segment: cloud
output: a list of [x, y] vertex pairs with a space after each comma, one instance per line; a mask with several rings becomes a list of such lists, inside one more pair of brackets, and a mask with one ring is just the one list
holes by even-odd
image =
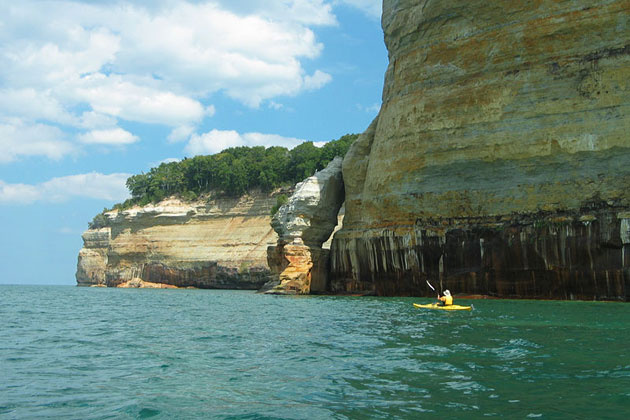
[[111, 127], [115, 127], [117, 123], [117, 119], [113, 117], [96, 112], [92, 111], [86, 111], [81, 114], [79, 120], [78, 127], [85, 129], [101, 129]]
[[272, 134], [254, 133], [256, 132], [241, 134], [233, 130], [214, 130], [200, 135], [196, 134], [192, 135], [184, 151], [192, 156], [196, 155], [211, 154], [217, 153], [227, 148], [242, 146], [263, 146], [268, 147], [276, 145], [292, 148], [304, 142], [305, 140]]
[[219, 2], [225, 8], [238, 14], [254, 14], [269, 19], [278, 19], [279, 15], [285, 20], [305, 25], [333, 25], [337, 24], [330, 2], [323, 0], [294, 0], [290, 1], [268, 0], [223, 0]]
[[161, 161], [160, 161], [158, 165], [153, 165], [155, 166], [159, 166], [159, 164], [166, 163], [166, 164], [171, 163], [178, 162], [181, 160], [177, 158], [167, 158]]
[[26, 87], [22, 88], [14, 88], [0, 89], [0, 113], [6, 118], [21, 118], [31, 120], [44, 120], [55, 123], [68, 124], [77, 124], [80, 120], [71, 114], [64, 106], [57, 97], [49, 91], [38, 90], [31, 87]]
[[332, 76], [317, 69], [312, 76], [306, 76], [304, 79], [304, 88], [310, 90], [316, 90], [322, 87], [328, 83], [332, 80]]
[[113, 128], [115, 129], [99, 130], [95, 130], [79, 135], [80, 141], [87, 144], [123, 145], [133, 143], [138, 141], [138, 137], [123, 129], [119, 128]]
[[273, 101], [269, 101], [267, 105], [268, 105], [268, 107], [275, 110], [279, 110], [284, 108], [284, 105], [280, 103]]
[[80, 235], [81, 233], [81, 231], [73, 229], [73, 228], [66, 226], [62, 227], [61, 227], [56, 230], [57, 233], [65, 235], [74, 235], [72, 236]]
[[167, 158], [160, 161], [151, 163], [150, 163], [149, 167], [152, 168], [158, 167], [159, 166], [164, 163], [165, 164], [182, 161], [178, 158]]
[[380, 111], [381, 105], [382, 104], [376, 103], [373, 104], [369, 106], [365, 106], [362, 104], [358, 104], [356, 105], [358, 110], [371, 114], [376, 114]]
[[194, 127], [189, 125], [183, 125], [185, 126], [180, 126], [174, 129], [170, 133], [167, 138], [171, 142], [179, 142], [184, 141], [190, 138], [194, 131]]
[[41, 194], [37, 187], [31, 185], [21, 184], [7, 184], [0, 180], [0, 204], [10, 203], [25, 204], [34, 202], [39, 199]]
[[210, 117], [214, 116], [216, 112], [216, 109], [214, 105], [210, 105], [205, 108], [205, 115], [209, 116]]
[[35, 202], [64, 202], [72, 198], [87, 198], [117, 202], [122, 201], [130, 196], [126, 188], [126, 181], [130, 174], [122, 173], [115, 173], [107, 175], [94, 172], [90, 173], [54, 178], [43, 183], [34, 185], [24, 184], [9, 184], [0, 180], [0, 204], [31, 204]]
[[[316, 38], [312, 27], [337, 24], [331, 0], [226, 0], [205, 2], [180, 0], [133, 1], [50, 1], [22, 0], [18, 2], [0, 2], [0, 13], [3, 17], [0, 34], [0, 123], [9, 124], [7, 120], [18, 120], [24, 134], [48, 127], [49, 134], [43, 142], [27, 136], [20, 138], [23, 151], [6, 152], [0, 162], [6, 162], [28, 154], [59, 158], [78, 146], [61, 139], [93, 139], [94, 130], [115, 130], [121, 121], [163, 125], [173, 129], [171, 141], [181, 133], [180, 127], [196, 127], [216, 112], [214, 106], [208, 104], [213, 95], [223, 94], [250, 107], [257, 107], [266, 102], [273, 105], [278, 97], [298, 95], [306, 91], [318, 89], [330, 82], [331, 76], [316, 68], [307, 73], [302, 62], [320, 57], [323, 46]], [[44, 147], [55, 129], [55, 147]], [[121, 144], [111, 140], [102, 144]]]
[[74, 96], [82, 102], [89, 103], [92, 109], [98, 113], [131, 121], [176, 126], [183, 123], [196, 122], [200, 121], [206, 111], [201, 103], [188, 97], [126, 81], [122, 76], [116, 75], [107, 76], [100, 74], [84, 76], [74, 87]]
[[64, 133], [57, 127], [39, 123], [28, 125], [19, 120], [12, 120], [4, 124], [0, 122], [0, 163], [6, 163], [11, 162], [21, 157], [38, 156], [44, 156], [52, 159], [57, 160], [73, 152], [74, 146], [69, 142], [64, 140]]
[[382, 0], [337, 0], [336, 3], [348, 5], [356, 8], [360, 10], [370, 17], [375, 18], [380, 18], [382, 14]]

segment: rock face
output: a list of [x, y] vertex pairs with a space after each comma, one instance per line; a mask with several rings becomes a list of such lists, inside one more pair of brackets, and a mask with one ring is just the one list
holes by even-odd
[[433, 295], [425, 280], [429, 279], [455, 292], [488, 294], [505, 297], [608, 299], [628, 300], [630, 293], [630, 78], [630, 3], [625, 0], [607, 0], [594, 3], [582, 0], [501, 1], [461, 0], [384, 0], [382, 21], [390, 62], [386, 75], [381, 112], [368, 129], [352, 146], [342, 166], [347, 199], [344, 227], [335, 236], [331, 251], [331, 291], [371, 291], [383, 295]]
[[322, 244], [328, 239], [338, 223], [338, 215], [344, 199], [344, 189], [341, 170], [343, 159], [337, 156], [326, 168], [296, 185], [296, 190], [287, 203], [280, 208], [273, 218], [271, 223], [278, 236], [278, 244], [268, 248], [268, 264], [275, 277], [265, 288], [265, 293], [288, 294], [304, 294], [328, 291], [329, 251], [322, 248]]
[[163, 288], [179, 288], [176, 286], [162, 283], [158, 283], [146, 282], [138, 278], [135, 278], [127, 282], [123, 283], [117, 285], [118, 288], [154, 288], [152, 289], [158, 288], [162, 289]]
[[185, 287], [245, 289], [259, 289], [269, 278], [270, 273], [266, 261], [268, 246], [277, 242], [277, 236], [270, 226], [270, 210], [277, 200], [273, 196], [256, 194], [237, 199], [217, 199], [206, 202], [186, 203], [172, 199], [154, 205], [106, 213], [106, 226], [98, 229], [90, 229], [83, 234], [84, 247], [79, 253], [76, 277], [78, 285], [84, 286], [93, 285], [147, 287], [152, 283]]

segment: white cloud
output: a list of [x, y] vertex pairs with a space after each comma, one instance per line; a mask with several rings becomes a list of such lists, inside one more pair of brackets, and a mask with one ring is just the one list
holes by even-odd
[[93, 110], [99, 113], [126, 120], [175, 126], [183, 123], [196, 122], [200, 121], [206, 111], [200, 102], [188, 97], [125, 81], [123, 77], [118, 75], [106, 76], [100, 73], [83, 77], [74, 87], [74, 93], [79, 100], [90, 104]]
[[214, 130], [200, 135], [196, 134], [192, 135], [184, 151], [192, 155], [213, 154], [230, 147], [247, 146], [263, 146], [267, 147], [274, 146], [283, 146], [288, 148], [292, 148], [304, 142], [305, 140], [272, 134], [254, 133], [256, 132], [241, 134], [233, 130]]
[[121, 201], [129, 197], [129, 194], [125, 184], [127, 179], [131, 175], [126, 173], [116, 173], [107, 175], [99, 173], [94, 172], [86, 174], [83, 174], [54, 178], [42, 184], [41, 187], [44, 193], [44, 198], [51, 201], [64, 201], [72, 197], [81, 197], [113, 201]]
[[194, 127], [189, 125], [186, 125], [175, 128], [171, 132], [167, 137], [170, 142], [179, 142], [184, 141], [190, 138], [194, 131]]
[[0, 89], [0, 113], [6, 118], [23, 118], [31, 120], [45, 120], [56, 123], [67, 124], [77, 123], [78, 119], [65, 109], [64, 105], [48, 90], [38, 90], [31, 87], [14, 89]]
[[21, 184], [7, 184], [0, 180], [0, 204], [5, 203], [11, 203], [24, 204], [31, 203], [38, 200], [40, 197], [40, 192], [37, 187], [31, 185]]
[[[0, 49], [8, 67], [2, 70], [4, 78], [13, 86], [30, 87], [40, 90], [49, 89], [57, 85], [66, 85], [76, 81], [83, 75], [98, 72], [105, 64], [114, 62], [120, 46], [120, 38], [112, 34], [110, 29], [102, 25], [90, 29], [86, 27], [92, 26], [73, 13], [80, 4], [69, 2], [35, 2], [27, 0], [8, 7], [16, 12], [14, 17], [19, 21], [12, 24], [25, 25], [41, 20], [41, 14], [47, 14], [50, 21], [41, 23], [45, 27], [38, 29], [46, 33], [38, 33], [37, 29], [30, 33], [16, 33], [0, 34], [4, 41], [13, 41]], [[0, 5], [0, 11], [10, 15], [5, 6]], [[74, 15], [77, 20], [70, 20]], [[68, 12], [68, 16], [60, 16]]]
[[[180, 127], [196, 127], [217, 111], [208, 103], [213, 94], [222, 93], [251, 107], [258, 107], [281, 96], [295, 96], [305, 91], [322, 88], [332, 77], [317, 68], [307, 74], [302, 61], [316, 59], [324, 48], [311, 29], [315, 26], [337, 24], [331, 0], [219, 0], [203, 2], [182, 0], [124, 1], [22, 0], [18, 2], [0, 2], [0, 63], [0, 125], [11, 119], [20, 121], [25, 134], [47, 127], [50, 133], [40, 141], [26, 135], [19, 139], [20, 148], [11, 140], [12, 149], [0, 161], [5, 162], [27, 155], [39, 155], [58, 158], [68, 153], [73, 146], [61, 138], [90, 139], [94, 132], [74, 135], [77, 130], [115, 130], [121, 120], [169, 126], [175, 138]], [[55, 144], [51, 147], [51, 133], [55, 130]]]
[[86, 129], [101, 129], [111, 127], [115, 127], [117, 123], [116, 118], [103, 114], [92, 111], [87, 111], [82, 113], [80, 117], [78, 127]]
[[38, 156], [43, 156], [57, 160], [73, 152], [74, 146], [63, 139], [64, 135], [60, 129], [54, 126], [39, 124], [26, 125], [21, 120], [11, 120], [6, 123], [0, 123], [0, 163], [4, 163], [11, 162], [21, 157]]
[[97, 130], [93, 130], [87, 133], [79, 135], [80, 141], [87, 144], [121, 145], [134, 143], [139, 140], [138, 137], [123, 129], [119, 128], [113, 128], [115, 129]]
[[59, 233], [65, 235], [72, 235], [74, 236], [79, 235], [82, 233], [81, 232], [70, 227], [64, 226], [65, 227], [61, 227], [56, 230], [58, 234]]
[[36, 202], [63, 202], [73, 198], [87, 198], [111, 201], [122, 201], [129, 197], [125, 184], [130, 174], [122, 173], [115, 173], [107, 175], [93, 172], [91, 173], [54, 178], [43, 183], [34, 185], [24, 184], [9, 184], [0, 180], [0, 204], [30, 204]]
[[317, 69], [312, 76], [306, 76], [304, 79], [304, 88], [310, 90], [316, 90], [322, 87], [328, 83], [332, 80], [332, 76]]
[[327, 0], [294, 0], [290, 1], [282, 0], [222, 0], [218, 2], [227, 9], [239, 14], [255, 14], [268, 19], [277, 19], [280, 15], [284, 20], [306, 25], [333, 25], [337, 23], [336, 19], [332, 11], [332, 6]]
[[164, 163], [166, 164], [176, 162], [178, 162], [182, 159], [174, 158], [167, 158], [158, 162], [154, 162], [149, 165], [150, 169], [151, 168], [157, 167]]
[[280, 103], [273, 101], [269, 101], [268, 103], [268, 107], [275, 110], [279, 110], [284, 108], [284, 105]]
[[380, 18], [382, 13], [382, 0], [337, 0], [336, 3], [339, 4], [345, 4], [356, 8], [362, 11], [369, 16], [375, 18]]
[[381, 106], [379, 103], [375, 103], [369, 106], [365, 106], [361, 104], [356, 105], [358, 110], [371, 114], [377, 114], [380, 110]]

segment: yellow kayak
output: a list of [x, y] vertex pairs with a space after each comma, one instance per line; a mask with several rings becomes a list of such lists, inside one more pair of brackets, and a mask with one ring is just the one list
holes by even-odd
[[419, 308], [428, 309], [449, 310], [470, 310], [473, 308], [470, 306], [453, 305], [445, 306], [439, 306], [435, 303], [431, 304], [421, 304], [413, 303], [414, 307]]

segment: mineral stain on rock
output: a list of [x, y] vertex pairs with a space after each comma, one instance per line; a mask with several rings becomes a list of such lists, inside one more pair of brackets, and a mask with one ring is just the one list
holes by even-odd
[[[86, 231], [76, 273], [78, 285], [170, 284], [182, 287], [257, 288], [271, 278], [265, 289], [273, 293], [368, 293], [382, 295], [433, 295], [425, 280], [459, 293], [521, 298], [630, 300], [630, 3], [625, 0], [601, 0], [596, 7], [584, 0], [501, 1], [473, 0], [384, 0], [382, 21], [389, 58], [379, 115], [353, 145], [344, 160], [297, 187], [298, 193], [274, 220], [273, 232], [268, 214], [274, 198], [246, 198], [204, 206], [182, 203], [109, 214], [107, 227]], [[321, 246], [336, 225], [338, 207], [345, 201], [343, 228], [335, 233], [330, 252]]]
[[425, 280], [430, 279], [456, 292], [504, 297], [627, 300], [630, 296], [630, 269], [628, 231], [630, 204], [630, 70], [630, 2], [609, 0], [592, 7], [585, 1], [490, 2], [478, 0], [437, 1], [384, 0], [382, 22], [390, 58], [380, 114], [350, 150], [343, 164], [346, 199], [344, 226], [335, 236], [331, 250], [331, 292], [373, 292], [380, 295], [431, 295]]
[[324, 293], [329, 291], [328, 275], [329, 267], [329, 251], [321, 246], [330, 237], [338, 223], [338, 214], [344, 199], [344, 187], [341, 170], [342, 158], [337, 157], [330, 162], [326, 168], [296, 185], [295, 191], [286, 204], [281, 207], [272, 219], [272, 225], [278, 236], [277, 245], [268, 247], [268, 262], [273, 274], [271, 281], [263, 287], [263, 292], [271, 294], [299, 294]]
[[176, 199], [169, 199], [157, 204], [120, 211], [113, 211], [105, 214], [105, 227], [87, 230], [83, 235], [84, 246], [79, 253], [76, 279], [79, 286], [102, 285], [111, 287], [149, 283], [188, 287], [223, 289], [247, 289], [256, 290], [269, 280], [270, 272], [266, 262], [268, 246], [276, 243], [277, 237], [271, 226], [269, 212], [276, 199], [269, 194], [254, 194], [236, 198], [219, 198], [196, 202], [186, 202]]

